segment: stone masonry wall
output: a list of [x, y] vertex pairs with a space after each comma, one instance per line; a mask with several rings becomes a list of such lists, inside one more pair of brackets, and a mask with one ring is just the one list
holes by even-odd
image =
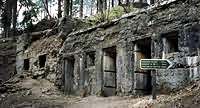
[[[17, 56], [17, 63], [18, 63], [17, 67], [18, 73], [25, 72], [31, 74], [32, 77], [37, 79], [38, 78], [45, 78], [52, 82], [55, 82], [55, 75], [57, 68], [57, 63], [59, 58], [58, 56], [59, 50], [61, 46], [62, 42], [62, 39], [58, 38], [58, 36], [52, 36], [44, 38], [41, 39], [33, 42], [27, 47], [28, 46], [26, 41], [30, 39], [27, 39], [25, 33], [23, 36], [19, 37], [17, 47], [18, 51]], [[42, 68], [40, 65], [40, 59], [39, 61], [40, 56], [42, 56], [45, 58], [41, 60], [45, 61], [44, 62], [44, 66]], [[28, 64], [23, 61], [26, 59], [27, 59], [29, 63]], [[27, 70], [24, 67], [25, 65], [29, 65]]]
[[[102, 26], [95, 27], [91, 29], [74, 32], [68, 35], [60, 52], [61, 60], [71, 56], [75, 56], [78, 61], [87, 59], [83, 56], [76, 56], [79, 55], [83, 55], [88, 52], [95, 51], [95, 67], [94, 71], [90, 73], [91, 77], [89, 77], [90, 85], [86, 85], [80, 82], [86, 82], [84, 77], [80, 78], [81, 74], [85, 72], [85, 68], [79, 68], [79, 72], [73, 74], [79, 79], [74, 78], [75, 82], [78, 80], [77, 87], [73, 90], [80, 91], [81, 87], [84, 86], [91, 89], [90, 94], [101, 94], [103, 89], [103, 78], [102, 67], [103, 49], [109, 47], [116, 46], [117, 60], [116, 58], [117, 70], [116, 74], [117, 86], [117, 94], [133, 94], [137, 92], [135, 92], [134, 83], [138, 81], [134, 79], [134, 44], [139, 40], [146, 38], [151, 38], [151, 58], [165, 58], [169, 59], [174, 62], [174, 70], [159, 70], [158, 75], [157, 84], [160, 89], [163, 84], [168, 83], [164, 86], [170, 86], [163, 89], [174, 88], [179, 88], [178, 86], [183, 84], [189, 81], [188, 76], [193, 73], [189, 73], [192, 67], [190, 66], [186, 60], [187, 57], [195, 56], [190, 53], [198, 53], [197, 47], [194, 47], [193, 43], [189, 41], [194, 39], [193, 38], [194, 33], [200, 33], [199, 29], [194, 29], [194, 26], [198, 25], [200, 20], [200, 1], [194, 0], [175, 0], [172, 2], [167, 3], [160, 6], [152, 6], [146, 9], [142, 9], [124, 16], [118, 20], [114, 20], [105, 24]], [[165, 50], [165, 45], [162, 40], [162, 35], [174, 31], [178, 32], [178, 51], [171, 53], [167, 53]], [[62, 76], [64, 73], [62, 69], [57, 69], [57, 82], [58, 86], [62, 86], [60, 82], [64, 81]], [[171, 83], [168, 79], [173, 76], [175, 79], [171, 81], [176, 85], [170, 85]], [[62, 68], [62, 62], [59, 62], [59, 67]], [[200, 39], [196, 39], [198, 44]], [[180, 74], [179, 72], [183, 72], [185, 74]], [[170, 75], [175, 73], [175, 76]], [[176, 69], [181, 68], [183, 69]]]

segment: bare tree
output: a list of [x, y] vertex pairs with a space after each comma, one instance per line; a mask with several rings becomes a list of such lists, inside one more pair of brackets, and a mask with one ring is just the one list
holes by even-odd
[[70, 0], [70, 9], [69, 10], [71, 18], [73, 14], [72, 9], [73, 11], [73, 0]]
[[128, 0], [126, 0], [126, 5], [129, 5], [130, 3], [130, 1]]
[[111, 0], [111, 6], [114, 7], [114, 0]]
[[107, 8], [107, 0], [103, 0], [103, 10], [106, 10]]
[[97, 0], [97, 6], [98, 14], [99, 12], [103, 14], [103, 0]]
[[80, 18], [84, 17], [83, 16], [83, 0], [80, 0]]
[[61, 18], [62, 16], [61, 4], [62, 0], [58, 0], [58, 18]]
[[65, 17], [70, 15], [70, 0], [64, 0], [64, 15]]
[[42, 0], [43, 6], [44, 4], [44, 10], [45, 8], [47, 15], [50, 17], [48, 18], [52, 18], [51, 15], [49, 11], [48, 4], [48, 0]]
[[12, 6], [12, 20], [13, 34], [12, 35], [14, 36], [16, 32], [17, 16], [17, 0], [14, 0]]
[[118, 0], [118, 4], [119, 6], [122, 5], [122, 0]]
[[[2, 11], [3, 11], [2, 14], [2, 22], [4, 34], [3, 33], [4, 37], [10, 37], [11, 35], [14, 36], [15, 34], [16, 29], [17, 17], [17, 0], [6, 0]], [[11, 24], [12, 26], [12, 30], [14, 31], [11, 31]]]

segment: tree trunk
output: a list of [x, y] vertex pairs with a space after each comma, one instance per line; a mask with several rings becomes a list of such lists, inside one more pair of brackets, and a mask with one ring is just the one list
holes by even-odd
[[13, 1], [12, 10], [12, 20], [13, 30], [13, 34], [11, 35], [15, 36], [16, 34], [15, 35], [16, 31], [17, 15], [17, 0], [15, 0]]
[[98, 12], [103, 13], [103, 0], [99, 0], [97, 1], [98, 3], [97, 4], [99, 5], [97, 6], [98, 8]]
[[70, 0], [70, 10], [69, 8], [70, 12], [70, 15], [72, 18], [73, 14], [73, 10], [72, 12], [73, 8], [73, 0]]
[[12, 1], [10, 0], [6, 0], [5, 6], [3, 12], [4, 12], [3, 15], [4, 22], [3, 22], [4, 36], [5, 37], [9, 37], [10, 36], [11, 22], [12, 24], [11, 20], [12, 22]]
[[96, 3], [97, 10], [97, 14], [99, 11], [99, 0], [97, 0], [97, 5]]
[[96, 1], [92, 0], [90, 8], [90, 13], [91, 17], [93, 14], [93, 10], [94, 2]]
[[45, 0], [45, 3], [47, 11], [49, 12], [48, 1], [49, 0]]
[[126, 5], [129, 5], [130, 1], [128, 0], [126, 0]]
[[49, 14], [48, 4], [48, 0], [43, 0], [45, 1], [42, 0], [42, 1], [44, 5], [44, 7], [48, 16], [50, 17], [48, 18], [52, 18], [50, 12]]
[[62, 16], [61, 4], [61, 0], [58, 0], [58, 18], [61, 18]]
[[107, 8], [107, 0], [103, 0], [103, 10], [106, 10]]
[[114, 0], [112, 0], [111, 3], [112, 7], [114, 7]]
[[80, 18], [83, 18], [83, 0], [80, 0]]
[[119, 6], [122, 5], [122, 0], [118, 0], [118, 4]]
[[103, 11], [103, 0], [98, 0], [98, 10], [101, 15], [101, 21], [104, 21], [105, 19], [105, 17]]
[[69, 0], [64, 0], [64, 14], [65, 18], [67, 16], [69, 16], [69, 10], [70, 4]]

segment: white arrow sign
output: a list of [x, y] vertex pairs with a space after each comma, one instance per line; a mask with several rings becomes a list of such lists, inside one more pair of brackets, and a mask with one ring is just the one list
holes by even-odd
[[173, 65], [173, 63], [167, 59], [141, 59], [140, 62], [140, 68], [143, 69], [147, 70], [160, 69], [168, 69], [172, 67]]

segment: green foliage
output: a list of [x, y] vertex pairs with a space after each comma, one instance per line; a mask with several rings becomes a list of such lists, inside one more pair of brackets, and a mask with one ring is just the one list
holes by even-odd
[[22, 4], [25, 8], [26, 6], [26, 9], [23, 13], [23, 17], [24, 15], [22, 22], [21, 20], [20, 25], [24, 28], [31, 29], [33, 25], [33, 21], [34, 22], [38, 20], [37, 17], [37, 13], [38, 15], [40, 5], [37, 4], [32, 2], [31, 0], [20, 0], [21, 6]]
[[98, 23], [111, 20], [117, 18], [122, 17], [120, 16], [124, 14], [124, 8], [120, 6], [117, 6], [113, 8], [109, 11], [110, 10], [107, 10], [101, 14], [100, 13], [93, 16], [88, 17], [87, 20], [89, 22], [93, 25], [97, 24]]
[[121, 17], [125, 12], [123, 7], [121, 6], [117, 6], [113, 8], [109, 11], [111, 12], [107, 11], [106, 12], [107, 16], [108, 14], [107, 19], [110, 20]]
[[24, 18], [23, 18], [22, 22], [19, 23], [26, 28], [30, 28], [31, 29], [34, 21], [35, 22], [37, 20], [37, 16], [38, 10], [37, 8], [30, 8], [32, 9], [23, 12], [23, 14]]
[[106, 21], [110, 21], [114, 19], [120, 18], [123, 14], [137, 10], [136, 9], [136, 8], [129, 6], [124, 7], [120, 6], [117, 6], [110, 9], [111, 10], [107, 10], [102, 14], [104, 15], [100, 14], [97, 14], [93, 16], [87, 18], [87, 22], [92, 23], [90, 24], [94, 25], [98, 23]]

